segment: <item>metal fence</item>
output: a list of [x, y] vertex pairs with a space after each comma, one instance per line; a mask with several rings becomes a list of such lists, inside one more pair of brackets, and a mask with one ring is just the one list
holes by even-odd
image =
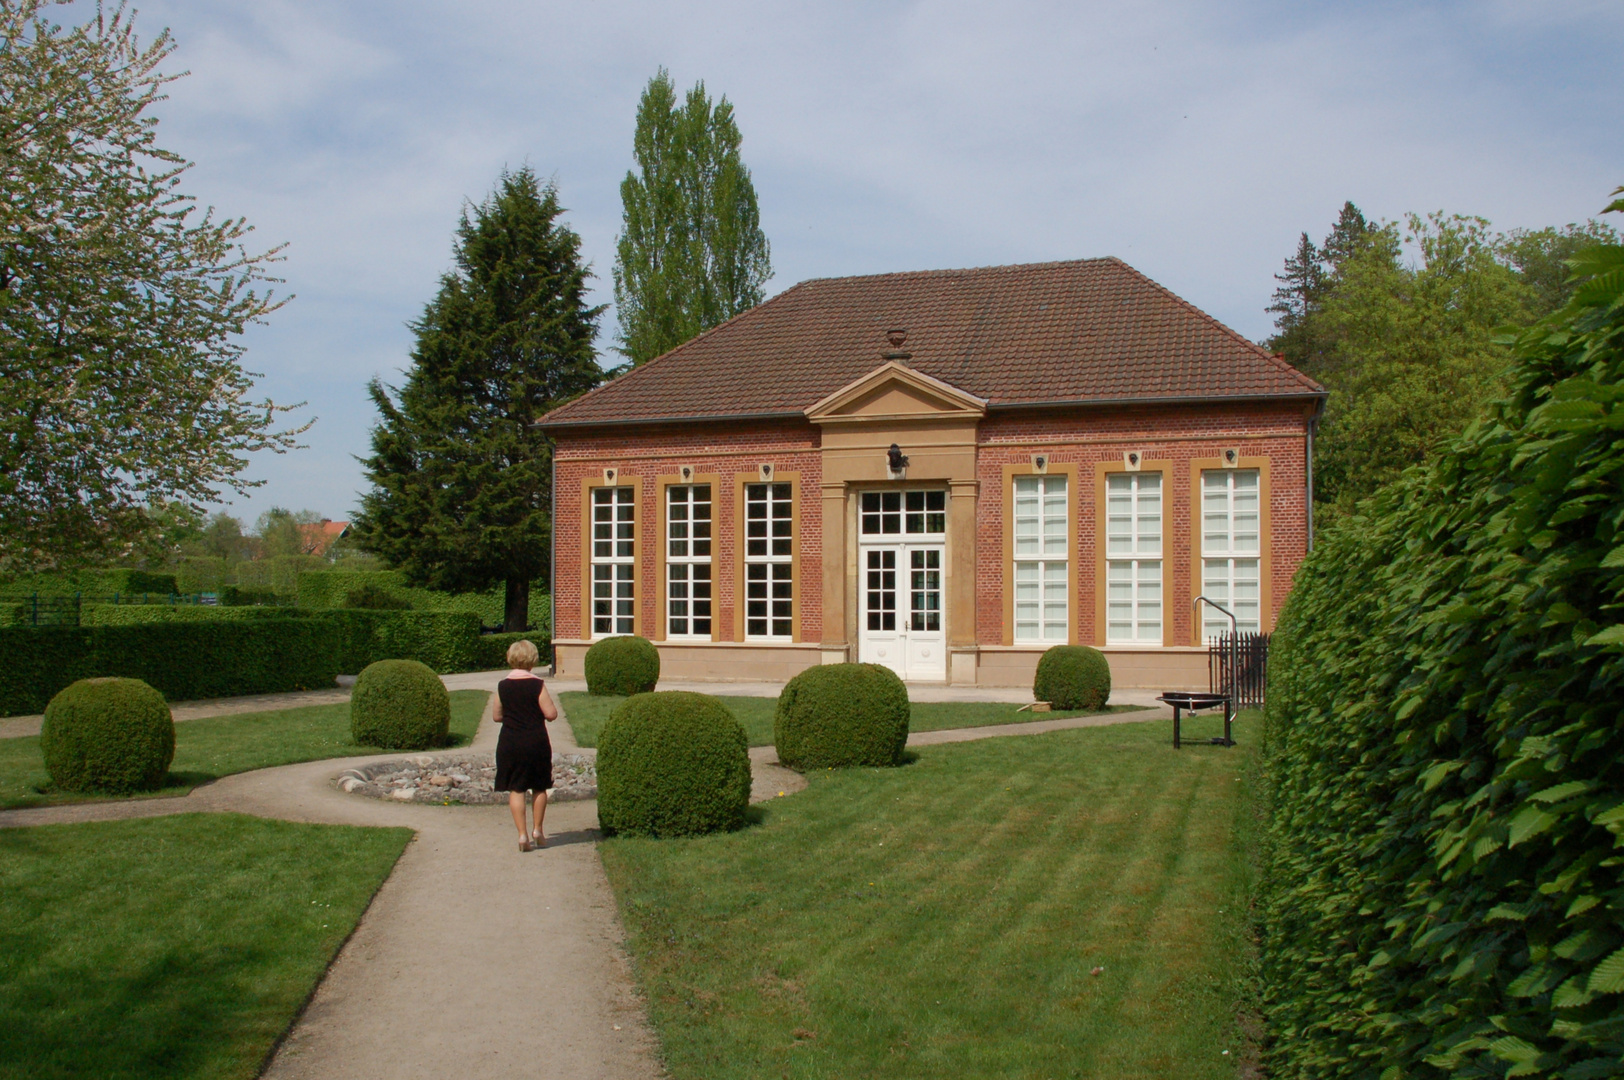
[[1230, 694], [1235, 708], [1261, 707], [1265, 700], [1267, 684], [1269, 635], [1258, 633], [1227, 633], [1209, 638], [1209, 687], [1212, 693]]
[[[215, 605], [218, 601], [215, 594], [114, 593], [105, 595], [73, 594], [32, 594], [0, 598], [0, 605], [14, 605], [14, 620], [16, 624], [39, 626], [80, 626], [82, 607], [87, 604], [191, 606], [198, 605]], [[0, 624], [6, 620], [0, 611]]]

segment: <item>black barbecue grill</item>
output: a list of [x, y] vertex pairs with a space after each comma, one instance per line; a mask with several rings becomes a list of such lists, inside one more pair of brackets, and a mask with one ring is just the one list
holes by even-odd
[[1234, 713], [1232, 698], [1229, 694], [1187, 691], [1168, 691], [1158, 696], [1158, 700], [1173, 707], [1173, 745], [1176, 749], [1182, 747], [1181, 730], [1181, 713], [1219, 707], [1223, 707], [1224, 723], [1223, 737], [1214, 737], [1207, 741], [1211, 745], [1234, 746], [1235, 742], [1231, 736]]

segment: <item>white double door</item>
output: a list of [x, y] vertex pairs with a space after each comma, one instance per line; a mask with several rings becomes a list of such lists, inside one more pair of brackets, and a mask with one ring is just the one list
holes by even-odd
[[946, 679], [946, 658], [943, 595], [944, 548], [943, 544], [865, 544], [860, 547], [859, 614], [859, 661], [888, 666], [904, 679], [919, 680]]

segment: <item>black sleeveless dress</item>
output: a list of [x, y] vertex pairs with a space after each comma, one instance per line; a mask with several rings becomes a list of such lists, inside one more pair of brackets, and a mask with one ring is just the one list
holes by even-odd
[[508, 679], [501, 680], [497, 689], [503, 716], [496, 752], [497, 773], [494, 786], [497, 791], [543, 791], [552, 789], [552, 752], [545, 719], [539, 707], [539, 700], [544, 684], [543, 679]]

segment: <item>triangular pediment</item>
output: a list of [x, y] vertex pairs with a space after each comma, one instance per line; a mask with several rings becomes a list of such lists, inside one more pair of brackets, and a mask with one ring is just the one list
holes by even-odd
[[954, 418], [978, 418], [985, 413], [986, 401], [940, 380], [931, 377], [893, 360], [871, 371], [822, 399], [806, 410], [806, 415], [813, 423], [856, 423], [864, 421]]

